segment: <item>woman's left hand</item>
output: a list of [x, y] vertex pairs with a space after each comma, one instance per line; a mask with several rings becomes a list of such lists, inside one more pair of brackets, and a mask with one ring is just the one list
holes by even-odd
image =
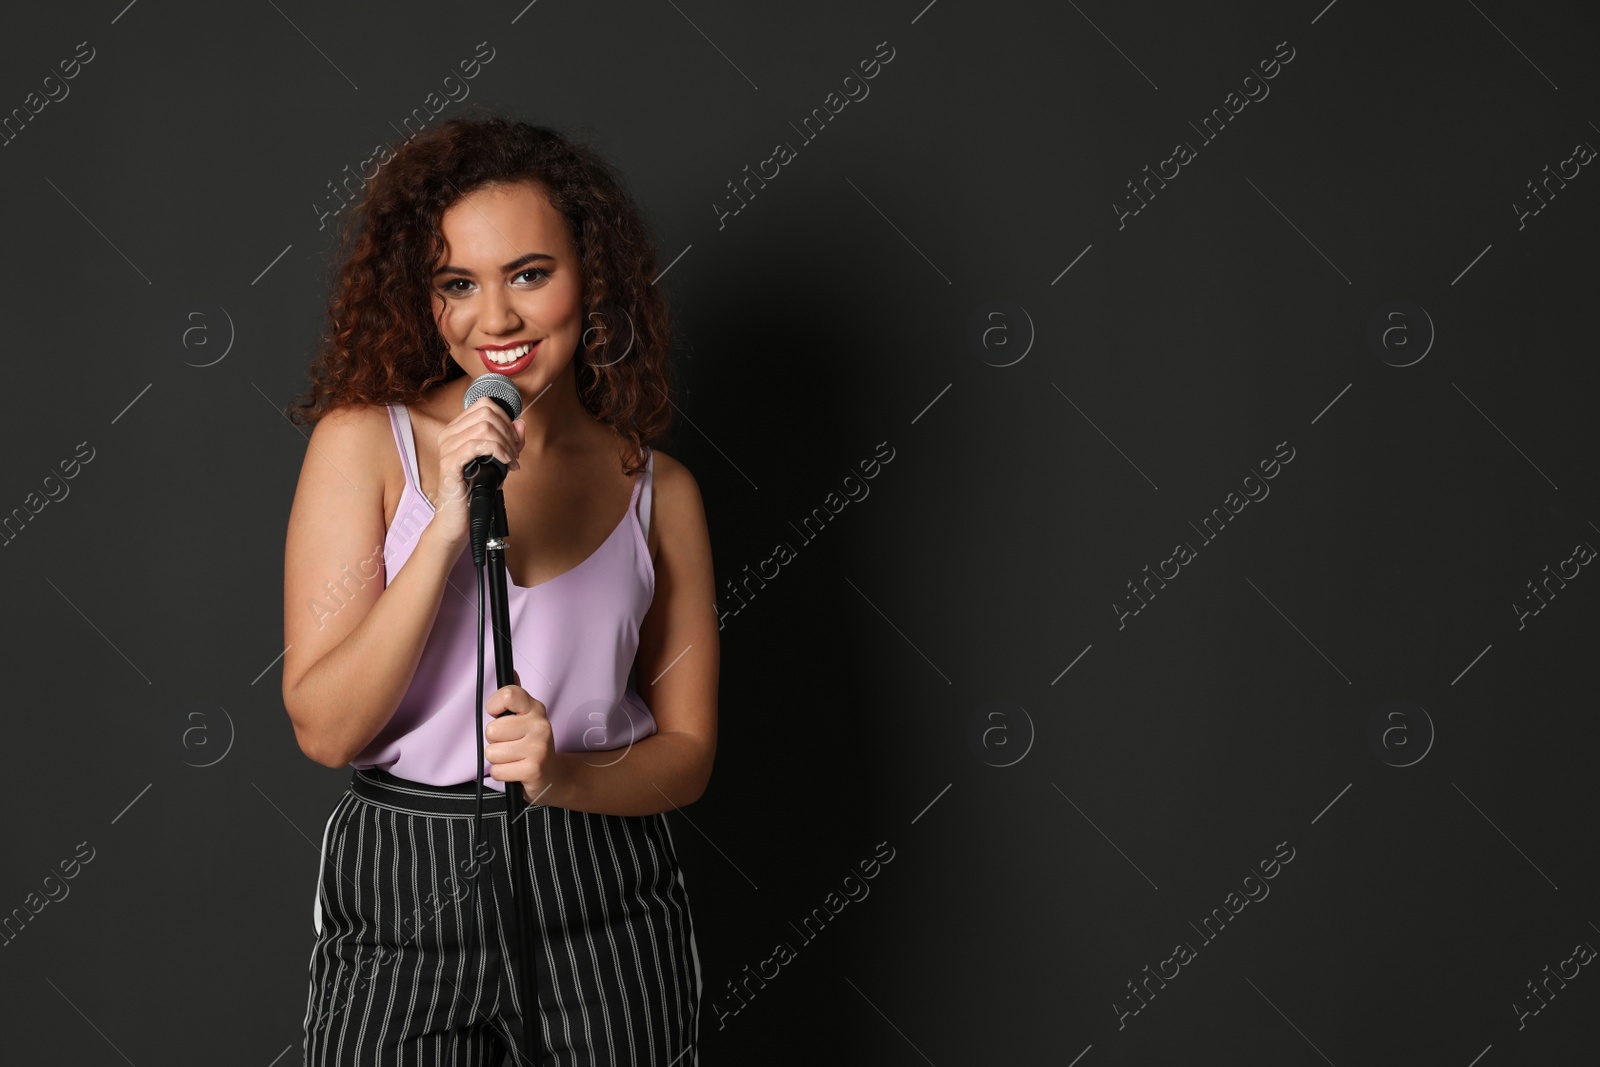
[[495, 717], [485, 725], [485, 757], [491, 765], [491, 777], [497, 781], [522, 784], [528, 803], [552, 804], [560, 785], [560, 766], [553, 744], [553, 729], [548, 719], [546, 706], [520, 687], [520, 676], [513, 671], [518, 684], [506, 686], [492, 693], [486, 703], [486, 712]]

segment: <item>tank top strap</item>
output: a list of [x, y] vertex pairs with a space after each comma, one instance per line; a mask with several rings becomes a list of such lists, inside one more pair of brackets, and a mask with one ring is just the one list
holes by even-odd
[[420, 494], [420, 488], [415, 469], [417, 455], [409, 412], [404, 405], [389, 403], [387, 407], [393, 431], [401, 458], [403, 469], [407, 483]]
[[639, 493], [639, 508], [640, 524], [643, 535], [647, 540], [649, 531], [649, 524], [651, 513], [651, 496], [653, 477], [653, 467], [654, 449], [646, 446], [647, 452], [646, 464], [642, 474], [642, 487]]

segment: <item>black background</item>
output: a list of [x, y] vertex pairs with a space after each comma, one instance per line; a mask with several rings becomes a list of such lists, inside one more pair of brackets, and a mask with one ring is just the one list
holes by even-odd
[[[1585, 967], [1535, 1016], [1528, 984], [1600, 937], [1594, 789], [1596, 588], [1586, 566], [1535, 616], [1529, 584], [1600, 538], [1595, 468], [1596, 179], [1587, 165], [1539, 205], [1529, 187], [1599, 138], [1593, 5], [829, 3], [192, 4], [114, 1], [5, 13], [0, 114], [10, 114], [85, 40], [95, 57], [0, 150], [8, 254], [0, 258], [12, 379], [0, 515], [24, 509], [5, 534], [8, 834], [0, 916], [21, 908], [83, 841], [94, 858], [0, 948], [9, 1050], [25, 1062], [298, 1064], [320, 826], [349, 779], [302, 756], [281, 703], [283, 537], [306, 438], [278, 412], [303, 386], [322, 320], [332, 250], [329, 184], [355, 168], [485, 40], [494, 51], [468, 97], [590, 139], [615, 161], [661, 234], [685, 388], [669, 452], [693, 470], [707, 505], [724, 616], [718, 764], [706, 797], [670, 818], [690, 893], [705, 987], [700, 1032], [704, 1064], [1572, 1064], [1593, 1062], [1600, 983]], [[884, 841], [895, 856], [810, 944], [792, 929]], [[792, 129], [883, 43], [894, 58], [809, 144]], [[793, 529], [882, 444], [895, 456], [811, 543]], [[1279, 847], [1294, 857], [1210, 943], [1194, 928]], [[1294, 458], [1211, 540], [1196, 528], [1280, 446]], [[797, 155], [740, 213], [718, 220], [728, 186], [784, 140]], [[1270, 58], [1294, 54], [1211, 141], [1195, 129]], [[1135, 214], [1129, 187], [1183, 140], [1196, 155]], [[1140, 610], [1128, 587], [1183, 540], [1195, 557]], [[741, 1006], [727, 988], [783, 941], [797, 956]], [[1129, 987], [1186, 941], [1196, 956], [1141, 1009]], [[796, 556], [741, 606], [728, 588], [781, 542]], [[62, 498], [29, 513], [80, 441], [94, 449]]]

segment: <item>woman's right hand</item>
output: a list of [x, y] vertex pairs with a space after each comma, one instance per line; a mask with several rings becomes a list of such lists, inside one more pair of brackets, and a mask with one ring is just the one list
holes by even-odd
[[452, 546], [465, 545], [469, 537], [469, 495], [463, 472], [466, 465], [478, 456], [493, 456], [506, 464], [509, 471], [520, 470], [519, 455], [524, 443], [525, 426], [522, 420], [511, 420], [497, 402], [488, 397], [481, 397], [441, 430], [437, 441], [439, 498], [431, 525], [439, 528], [436, 533]]

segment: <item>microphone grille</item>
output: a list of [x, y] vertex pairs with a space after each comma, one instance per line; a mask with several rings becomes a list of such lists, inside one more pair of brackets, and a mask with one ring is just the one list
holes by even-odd
[[496, 400], [512, 420], [519, 418], [523, 406], [520, 392], [509, 377], [501, 374], [490, 372], [478, 377], [471, 382], [464, 397], [463, 408], [470, 407], [476, 400], [486, 396]]

